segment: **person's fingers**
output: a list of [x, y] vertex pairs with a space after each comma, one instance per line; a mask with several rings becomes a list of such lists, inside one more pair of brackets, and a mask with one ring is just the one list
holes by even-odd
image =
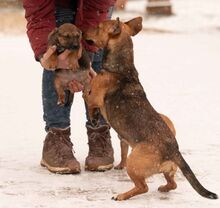
[[70, 67], [68, 56], [71, 52], [70, 50], [66, 49], [65, 51], [58, 56], [58, 68], [67, 69], [71, 68]]
[[58, 56], [60, 60], [65, 60], [71, 52], [70, 50], [66, 49], [67, 50], [63, 50], [65, 51]]
[[94, 78], [97, 74], [93, 69], [91, 66], [90, 69], [89, 74], [91, 78]]
[[40, 62], [42, 67], [47, 70], [52, 71], [56, 70], [54, 69], [56, 68], [53, 68], [49, 67], [48, 62], [46, 59], [42, 58], [41, 58]]
[[44, 54], [42, 58], [45, 60], [47, 60], [56, 50], [56, 46], [55, 45], [48, 48], [48, 49]]
[[55, 46], [50, 46], [47, 50], [43, 55], [41, 59], [40, 58], [40, 62], [42, 66], [42, 67], [48, 70], [52, 70], [52, 71], [56, 69], [54, 68], [49, 67], [48, 60], [49, 59], [52, 54], [53, 56], [53, 54], [56, 50], [56, 46], [54, 45]]
[[73, 93], [82, 91], [84, 87], [79, 81], [74, 80], [69, 83], [69, 88], [71, 91]]
[[72, 93], [78, 92], [78, 88], [74, 85], [71, 85], [70, 89]]
[[74, 81], [76, 88], [77, 92], [82, 91], [84, 87], [83, 84], [79, 83], [81, 82], [75, 81]]

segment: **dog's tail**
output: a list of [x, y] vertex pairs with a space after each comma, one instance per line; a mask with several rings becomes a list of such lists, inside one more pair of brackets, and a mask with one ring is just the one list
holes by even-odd
[[191, 185], [197, 192], [198, 193], [202, 196], [211, 199], [218, 199], [218, 195], [207, 190], [203, 187], [195, 176], [191, 169], [187, 163], [184, 159], [180, 152], [179, 151], [173, 156], [173, 160], [176, 164], [181, 170], [183, 174], [187, 179]]

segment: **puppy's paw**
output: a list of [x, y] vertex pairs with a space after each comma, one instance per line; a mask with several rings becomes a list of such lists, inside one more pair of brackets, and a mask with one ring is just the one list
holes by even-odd
[[57, 69], [58, 67], [58, 60], [56, 55], [54, 54], [52, 55], [46, 60], [45, 61], [46, 64], [48, 69]]
[[58, 101], [57, 104], [57, 105], [61, 107], [64, 106], [64, 103]]
[[57, 69], [58, 67], [58, 65], [57, 60], [53, 60], [55, 61], [49, 61], [48, 64], [48, 68], [51, 69]]
[[58, 99], [57, 104], [59, 106], [64, 106], [65, 104], [65, 98], [64, 100], [62, 99]]

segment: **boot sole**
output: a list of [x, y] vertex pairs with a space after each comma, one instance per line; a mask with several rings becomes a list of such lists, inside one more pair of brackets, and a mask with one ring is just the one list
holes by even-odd
[[85, 165], [85, 170], [90, 171], [96, 171], [103, 172], [109, 170], [113, 168], [113, 164], [108, 164], [110, 165], [97, 166], [99, 167], [94, 168], [86, 166]]
[[49, 165], [46, 161], [42, 159], [40, 163], [40, 164], [42, 167], [46, 167], [50, 172], [60, 174], [77, 174], [81, 172], [81, 170], [80, 169], [74, 170], [71, 169], [67, 167], [62, 168], [60, 167], [53, 167]]

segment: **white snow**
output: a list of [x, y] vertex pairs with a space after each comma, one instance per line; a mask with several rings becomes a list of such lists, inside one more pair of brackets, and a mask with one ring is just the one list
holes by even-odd
[[[149, 192], [133, 198], [127, 201], [117, 202], [110, 200], [112, 196], [127, 190], [133, 186], [125, 171], [112, 170], [104, 173], [93, 173], [84, 171], [84, 162], [88, 150], [85, 125], [84, 105], [80, 93], [76, 94], [71, 114], [72, 124], [72, 140], [74, 144], [75, 155], [82, 165], [82, 173], [78, 175], [56, 175], [50, 173], [39, 165], [45, 132], [42, 117], [41, 92], [41, 78], [42, 70], [39, 64], [35, 62], [26, 36], [8, 36], [0, 35], [0, 59], [1, 67], [0, 90], [0, 177], [0, 208], [58, 208], [62, 207], [69, 208], [75, 207], [79, 208], [94, 207], [110, 208], [114, 207], [121, 208], [133, 207], [138, 208], [156, 208], [171, 207], [186, 208], [191, 207], [195, 208], [220, 207], [220, 201], [202, 198], [191, 187], [179, 170], [176, 177], [178, 186], [176, 190], [163, 194], [157, 191], [158, 186], [165, 182], [161, 175], [154, 176], [148, 180]], [[220, 33], [218, 29], [220, 25], [220, 4], [218, 0], [207, 1], [203, 0], [173, 0], [176, 16], [162, 19], [149, 19], [144, 21], [145, 28], [150, 27], [174, 31], [170, 33], [150, 33], [142, 32], [134, 38], [135, 63], [142, 83], [149, 99], [157, 111], [168, 115], [174, 123], [177, 133], [177, 139], [181, 150], [185, 158], [200, 181], [206, 188], [220, 195], [220, 92]], [[116, 16], [130, 17], [135, 16], [129, 9], [142, 11], [145, 6], [146, 1], [129, 2], [126, 14], [117, 13]], [[120, 151], [119, 142], [115, 132], [111, 130], [115, 154], [115, 165], [120, 159]]]

